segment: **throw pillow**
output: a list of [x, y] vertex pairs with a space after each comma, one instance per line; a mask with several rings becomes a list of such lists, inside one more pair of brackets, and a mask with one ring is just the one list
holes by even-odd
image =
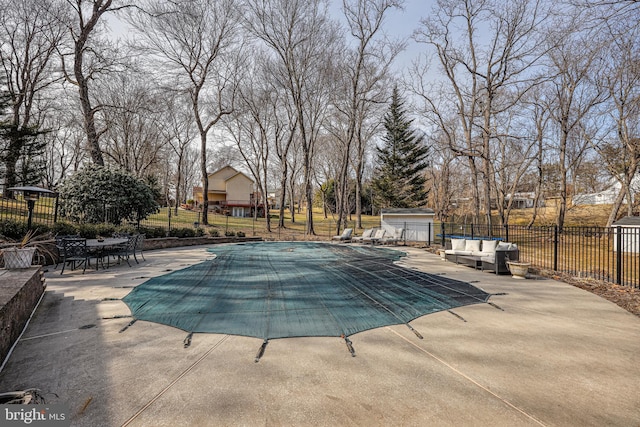
[[484, 253], [491, 254], [495, 251], [498, 244], [498, 241], [494, 240], [482, 240], [482, 252]]
[[465, 250], [466, 239], [451, 239], [451, 246], [452, 250], [457, 251], [461, 251]]
[[466, 240], [465, 249], [465, 251], [474, 252], [480, 252], [480, 240]]

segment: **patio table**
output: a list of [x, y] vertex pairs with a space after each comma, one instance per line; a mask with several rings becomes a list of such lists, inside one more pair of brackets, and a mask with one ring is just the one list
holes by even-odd
[[95, 239], [87, 239], [86, 244], [88, 248], [102, 248], [112, 246], [117, 246], [125, 243], [129, 240], [126, 238], [106, 238], [101, 240]]
[[[103, 259], [105, 255], [108, 257], [109, 253], [108, 249], [114, 247], [127, 243], [129, 239], [127, 238], [107, 238], [103, 239], [86, 239], [86, 245], [88, 250], [93, 253], [96, 259], [96, 270], [98, 269], [100, 261], [104, 269]], [[109, 267], [109, 261], [107, 257], [107, 267]]]

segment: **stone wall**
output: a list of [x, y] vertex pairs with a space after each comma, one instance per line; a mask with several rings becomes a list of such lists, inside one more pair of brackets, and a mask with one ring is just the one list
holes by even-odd
[[43, 274], [39, 266], [27, 269], [13, 270], [0, 270], [0, 364], [3, 362], [13, 344], [17, 340], [37, 303], [44, 291], [45, 285]]

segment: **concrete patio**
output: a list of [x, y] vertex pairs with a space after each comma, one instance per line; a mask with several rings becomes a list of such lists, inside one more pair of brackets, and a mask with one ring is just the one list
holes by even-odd
[[564, 426], [640, 426], [640, 365], [637, 361], [640, 345], [640, 319], [609, 302], [587, 292], [553, 280], [518, 280], [451, 264], [423, 250], [402, 247], [410, 255], [402, 261], [407, 267], [470, 282], [493, 295], [489, 304], [473, 305], [422, 317], [410, 323], [425, 337], [421, 341], [404, 325], [379, 328], [350, 336], [357, 356], [352, 358], [343, 340], [336, 338], [293, 338], [270, 341], [259, 364], [254, 362], [262, 340], [237, 336], [196, 333], [189, 348], [183, 348], [186, 332], [166, 326], [140, 321], [120, 332], [130, 321], [128, 307], [118, 299], [149, 278], [212, 257], [203, 246], [144, 252], [147, 260], [130, 268], [125, 264], [108, 270], [60, 273], [49, 268], [46, 293], [29, 326], [0, 375], [0, 392], [35, 387], [47, 393], [48, 402], [70, 405], [73, 426], [237, 426], [378, 425], [401, 426], [447, 425]]

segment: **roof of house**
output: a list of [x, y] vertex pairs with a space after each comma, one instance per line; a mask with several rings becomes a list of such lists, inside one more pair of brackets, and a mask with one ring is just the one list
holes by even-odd
[[640, 226], [640, 216], [627, 216], [613, 223], [612, 226], [621, 226], [625, 225], [630, 226]]
[[219, 169], [214, 172], [208, 174], [209, 177], [213, 175], [215, 175], [222, 171], [226, 169], [230, 169], [234, 172], [236, 172], [223, 180], [227, 181], [236, 177], [239, 175], [241, 175], [245, 177], [253, 183], [253, 179], [244, 173], [236, 169], [229, 165], [227, 165]]
[[389, 208], [387, 209], [381, 209], [381, 214], [399, 214], [414, 215], [418, 214], [427, 215], [431, 215], [436, 214], [434, 210], [427, 208]]

